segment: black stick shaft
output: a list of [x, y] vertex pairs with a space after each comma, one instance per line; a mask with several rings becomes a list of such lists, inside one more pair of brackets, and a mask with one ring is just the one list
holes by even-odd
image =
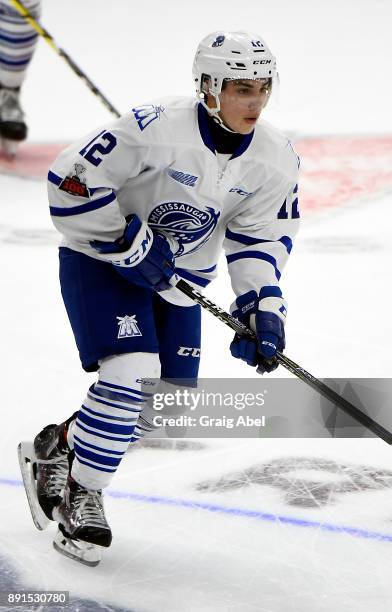
[[[332, 389], [290, 359], [285, 355], [278, 351], [277, 356], [279, 363], [292, 373], [339, 407], [346, 413], [387, 443], [392, 445], [392, 434], [380, 424], [364, 413], [350, 402], [342, 397]], [[240, 322], [227, 312], [215, 304], [196, 290], [188, 283], [182, 279], [173, 283], [179, 290], [223, 322], [241, 336], [247, 336], [252, 339], [256, 339], [255, 333]]]

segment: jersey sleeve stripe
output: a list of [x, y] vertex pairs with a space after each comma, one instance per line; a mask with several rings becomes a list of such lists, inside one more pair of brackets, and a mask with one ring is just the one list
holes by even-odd
[[282, 243], [283, 243], [286, 248], [287, 251], [290, 255], [291, 249], [292, 251], [293, 244], [292, 240], [287, 236], [283, 236], [278, 240]]
[[283, 236], [277, 241], [263, 239], [259, 238], [255, 238], [242, 234], [237, 233], [227, 229], [225, 234], [225, 238], [239, 243], [248, 246], [252, 246], [263, 243], [280, 242], [285, 246], [288, 253], [290, 253], [292, 249], [292, 243], [291, 239], [287, 236]]
[[61, 183], [63, 179], [50, 170], [48, 173], [48, 181], [57, 186], [59, 186]]
[[214, 272], [217, 266], [216, 264], [206, 269], [201, 269], [197, 270], [197, 272], [204, 273], [209, 273]]
[[276, 279], [279, 280], [282, 275], [277, 267], [276, 259], [269, 254], [257, 251], [242, 251], [244, 252], [228, 255], [227, 260], [228, 264], [230, 264], [241, 259], [245, 259], [249, 258], [258, 259], [265, 261], [269, 263], [274, 267]]
[[210, 280], [199, 277], [197, 275], [193, 274], [188, 271], [181, 268], [176, 267], [176, 271], [178, 275], [202, 287], [206, 287], [210, 282]]
[[63, 208], [50, 206], [50, 212], [52, 216], [58, 217], [62, 217], [82, 214], [96, 210], [105, 206], [111, 203], [116, 200], [116, 194], [113, 192], [105, 196], [80, 205], [67, 208]]
[[263, 239], [259, 238], [255, 238], [242, 234], [237, 233], [227, 229], [225, 234], [225, 238], [239, 243], [245, 245], [250, 246], [255, 245], [260, 243], [271, 242], [270, 240]]

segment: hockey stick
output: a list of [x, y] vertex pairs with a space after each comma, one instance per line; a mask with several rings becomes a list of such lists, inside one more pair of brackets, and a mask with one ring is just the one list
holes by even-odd
[[59, 56], [63, 58], [76, 75], [82, 79], [90, 90], [96, 95], [109, 111], [117, 117], [120, 117], [120, 113], [110, 102], [98, 88], [89, 78], [66, 52], [57, 45], [53, 38], [47, 30], [43, 28], [30, 12], [26, 8], [20, 0], [10, 0], [16, 9], [34, 29], [51, 47]]
[[[336, 392], [297, 364], [282, 353], [277, 351], [277, 359], [279, 363], [292, 373], [329, 400], [358, 422], [387, 443], [392, 445], [392, 435], [389, 431]], [[200, 293], [188, 283], [182, 279], [174, 278], [172, 284], [183, 293], [208, 311], [240, 335], [249, 337], [251, 339], [256, 339], [255, 333], [228, 313]]]

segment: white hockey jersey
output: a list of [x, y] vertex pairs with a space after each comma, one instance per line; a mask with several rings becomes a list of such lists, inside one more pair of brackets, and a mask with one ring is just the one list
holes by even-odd
[[[100, 260], [100, 254], [90, 246], [90, 240], [113, 241], [123, 235], [127, 216], [134, 213], [151, 226], [176, 239], [175, 257], [178, 274], [199, 287], [203, 287], [215, 276], [217, 261], [223, 248], [226, 254], [233, 289], [236, 295], [268, 285], [277, 285], [297, 231], [299, 220], [297, 190], [298, 158], [287, 138], [262, 119], [250, 135], [245, 136], [239, 149], [231, 156], [216, 154], [208, 127], [207, 112], [197, 100], [189, 98], [175, 98], [164, 102], [139, 106], [64, 150], [53, 164], [48, 176], [50, 210], [54, 224], [64, 237], [62, 244]], [[190, 304], [175, 288], [161, 293], [172, 303]]]

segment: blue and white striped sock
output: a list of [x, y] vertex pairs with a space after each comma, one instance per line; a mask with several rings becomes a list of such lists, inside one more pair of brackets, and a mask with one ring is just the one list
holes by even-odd
[[133, 431], [132, 436], [130, 441], [132, 444], [137, 442], [141, 439], [149, 435], [153, 431], [154, 431], [160, 427], [153, 424], [152, 418], [148, 419], [145, 410], [141, 413]]
[[[147, 400], [153, 394], [141, 392], [140, 371], [144, 372], [143, 377], [156, 377], [159, 360], [157, 354], [135, 353], [111, 357], [110, 366], [105, 368], [105, 362], [101, 365], [98, 383], [91, 386], [73, 427], [72, 436], [75, 455], [71, 474], [76, 481], [87, 488], [95, 490], [108, 486], [131, 440], [134, 429], [140, 414]], [[124, 377], [124, 362], [128, 363], [131, 369], [127, 369]], [[142, 359], [144, 366], [140, 363], [140, 356], [148, 355], [148, 359]], [[128, 381], [126, 385], [117, 383], [123, 382]], [[135, 363], [139, 355], [139, 364]]]
[[[0, 82], [3, 86], [13, 88], [20, 87], [24, 81], [27, 69], [33, 55], [38, 39], [38, 34], [32, 27], [20, 14], [12, 4], [10, 0], [0, 0]], [[40, 14], [40, 0], [24, 0], [24, 4], [29, 12], [37, 19]]]
[[[153, 402], [146, 402], [143, 407], [143, 408], [133, 432], [131, 440], [131, 444], [139, 442], [143, 438], [147, 437], [154, 431], [161, 428], [161, 425], [155, 424], [154, 420], [157, 415], [157, 411], [154, 408]], [[171, 383], [166, 380], [159, 381], [158, 386], [155, 390], [156, 393], [163, 394], [175, 394], [178, 388], [178, 384]], [[181, 413], [176, 405], [173, 407], [169, 406], [162, 409], [158, 412], [162, 416], [176, 416]]]

